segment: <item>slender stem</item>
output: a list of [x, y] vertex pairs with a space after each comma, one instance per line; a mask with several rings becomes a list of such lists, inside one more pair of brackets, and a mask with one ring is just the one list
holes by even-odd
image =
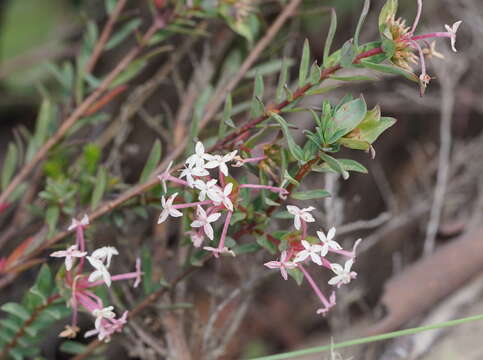
[[284, 193], [287, 191], [285, 188], [270, 186], [266, 185], [254, 184], [243, 184], [238, 187], [240, 188], [248, 188], [260, 190], [263, 189], [269, 190], [273, 192], [277, 192]]
[[304, 240], [306, 238], [307, 234], [307, 223], [302, 219], [301, 218], [302, 234], [301, 240]]
[[426, 34], [422, 35], [414, 36], [410, 39], [414, 41], [422, 40], [430, 38], [441, 37], [445, 37], [450, 38], [453, 36], [447, 32], [435, 32], [433, 33]]
[[[140, 276], [140, 273], [136, 272], [132, 272], [130, 273], [120, 274], [111, 276], [111, 280], [113, 281], [117, 281], [124, 280], [132, 279], [136, 278]], [[103, 285], [105, 281], [99, 280], [94, 282], [89, 282], [88, 285], [89, 288], [101, 285]]]
[[91, 73], [94, 67], [101, 55], [103, 51], [106, 44], [110, 37], [115, 23], [119, 17], [127, 2], [127, 0], [120, 0], [116, 5], [109, 18], [102, 32], [90, 58], [86, 65], [84, 69], [85, 73]]
[[199, 205], [206, 205], [211, 204], [214, 202], [210, 200], [204, 200], [206, 201], [195, 202], [191, 203], [179, 204], [173, 206], [174, 209], [180, 209], [192, 207], [195, 207]]
[[228, 211], [226, 217], [220, 240], [218, 247], [219, 250], [222, 251], [224, 247], [225, 241], [226, 236], [231, 219], [233, 213], [232, 211]]
[[328, 308], [332, 305], [329, 302], [318, 287], [313, 279], [310, 275], [301, 264], [297, 264], [297, 266], [304, 274], [305, 278], [306, 278], [316, 294], [324, 305], [324, 306]]
[[418, 2], [417, 13], [411, 29], [410, 33], [413, 34], [419, 22], [422, 11], [422, 0], [418, 0]]

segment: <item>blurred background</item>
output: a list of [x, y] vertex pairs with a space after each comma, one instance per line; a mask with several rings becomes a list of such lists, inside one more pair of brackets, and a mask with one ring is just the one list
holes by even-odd
[[[369, 175], [353, 174], [347, 182], [331, 174], [310, 177], [306, 185], [322, 183], [335, 196], [315, 203], [325, 224], [337, 226], [339, 239], [349, 247], [359, 237], [363, 238], [356, 268], [359, 279], [339, 291], [337, 308], [325, 319], [315, 316], [316, 300], [309, 288], [273, 277], [258, 280], [265, 269], [260, 265], [271, 257], [262, 254], [241, 264], [210, 265], [188, 280], [178, 298], [186, 295], [199, 311], [197, 317], [186, 310], [186, 319], [196, 324], [184, 324], [188, 332], [200, 331], [206, 320], [206, 312], [213, 298], [218, 299], [245, 284], [244, 295], [220, 310], [230, 314], [243, 307], [231, 337], [226, 340], [224, 359], [244, 358], [337, 342], [381, 331], [388, 331], [483, 313], [483, 250], [479, 243], [483, 243], [483, 121], [483, 70], [483, 2], [476, 0], [424, 0], [424, 10], [418, 33], [443, 31], [443, 25], [463, 20], [456, 43], [457, 53], [451, 51], [449, 41], [439, 41], [436, 48], [445, 58], [429, 58], [429, 74], [434, 78], [422, 99], [414, 84], [387, 75], [373, 82], [361, 81], [340, 86], [327, 96], [313, 96], [304, 101], [318, 106], [326, 97], [335, 103], [348, 92], [357, 97], [362, 92], [369, 108], [379, 104], [383, 114], [399, 121], [377, 141], [375, 160], [363, 154], [356, 158], [369, 169]], [[103, 0], [2, 0], [0, 4], [0, 166], [10, 140], [16, 137], [15, 128], [33, 129], [42, 95], [46, 90], [54, 94], [60, 92], [57, 81], [48, 64], [73, 60], [79, 51], [88, 18], [101, 25], [106, 21]], [[159, 77], [158, 71], [170, 58], [162, 53], [152, 58], [149, 64], [130, 81], [128, 91], [108, 106], [112, 122], [119, 122], [115, 138], [106, 141], [103, 156], [111, 169], [128, 185], [141, 171], [155, 139], [160, 138], [169, 150], [171, 139], [162, 132], [170, 118], [176, 117], [190, 84], [195, 83], [193, 69], [203, 67], [207, 73], [217, 70], [232, 48], [245, 41], [229, 31], [222, 21], [208, 21], [208, 36], [200, 38], [176, 63], [170, 76]], [[483, 323], [476, 322], [449, 329], [341, 350], [332, 355], [320, 354], [305, 359], [401, 359], [483, 359]], [[305, 38], [309, 39], [313, 55], [320, 61], [329, 21], [327, 8], [336, 7], [339, 23], [334, 46], [339, 47], [353, 34], [362, 5], [360, 0], [304, 0], [301, 8], [266, 51], [265, 60], [282, 53], [298, 59]], [[153, 251], [158, 262], [171, 262], [170, 253], [159, 244], [175, 244], [179, 229], [136, 222], [126, 231], [108, 229], [107, 236], [134, 249], [147, 244], [158, 244]], [[130, 351], [125, 352], [119, 339], [113, 341], [108, 358], [162, 358], [145, 341], [159, 338], [162, 326], [155, 316], [146, 316], [131, 330]], [[113, 68], [132, 43], [128, 42], [103, 55], [95, 73], [100, 75]], [[383, 1], [373, 0], [361, 41], [370, 41], [378, 37], [377, 17]], [[148, 80], [154, 83], [154, 92], [143, 98], [143, 106], [127, 117], [125, 113], [132, 97]], [[281, 1], [263, 0], [259, 2], [264, 26], [270, 23], [280, 11]], [[20, 295], [34, 276], [33, 272], [20, 283], [1, 290], [0, 301]], [[59, 349], [59, 341], [54, 333], [44, 347], [44, 357], [51, 359], [68, 358]], [[149, 17], [146, 1], [130, 1], [126, 16]], [[401, 0], [399, 14], [411, 24], [415, 14], [416, 1]], [[188, 38], [180, 35], [167, 41], [170, 48], [178, 51]], [[106, 127], [100, 127], [83, 135], [87, 140], [98, 137]], [[204, 92], [203, 81], [195, 84], [195, 94]], [[6, 253], [17, 244], [13, 240], [1, 251]], [[310, 120], [296, 114], [301, 124]], [[266, 88], [274, 87], [273, 80]], [[241, 88], [239, 94], [249, 91]], [[146, 330], [138, 329], [144, 323]]]

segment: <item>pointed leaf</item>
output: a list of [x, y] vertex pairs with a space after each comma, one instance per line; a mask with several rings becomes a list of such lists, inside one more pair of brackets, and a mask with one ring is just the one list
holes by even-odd
[[299, 69], [299, 73], [298, 84], [300, 88], [301, 86], [305, 85], [309, 69], [310, 63], [310, 48], [309, 43], [307, 38], [304, 42], [304, 43], [301, 61]]
[[139, 181], [139, 183], [143, 183], [146, 182], [158, 165], [161, 158], [161, 142], [157, 138], [151, 150], [150, 154], [141, 174]]
[[30, 314], [25, 307], [17, 303], [10, 302], [5, 304], [1, 307], [2, 310], [11, 314], [25, 321], [29, 319], [31, 315]]
[[328, 191], [321, 189], [317, 190], [312, 190], [297, 192], [291, 193], [291, 197], [298, 200], [308, 200], [324, 198], [330, 196], [330, 194]]
[[321, 153], [321, 158], [326, 162], [328, 166], [336, 172], [341, 174], [344, 180], [345, 180], [349, 177], [349, 173], [345, 170], [340, 162], [336, 159], [324, 153]]
[[276, 114], [272, 114], [272, 117], [280, 124], [286, 140], [288, 145], [289, 150], [293, 157], [298, 160], [301, 161], [303, 160], [303, 151], [300, 146], [296, 144], [292, 136], [289, 131], [287, 122], [280, 115]]
[[358, 50], [359, 46], [359, 38], [360, 32], [365, 21], [365, 19], [369, 11], [370, 5], [370, 0], [365, 0], [364, 3], [363, 7], [356, 29], [354, 37], [354, 44], [356, 49]]
[[98, 205], [102, 199], [104, 194], [107, 187], [108, 176], [105, 167], [101, 166], [100, 166], [97, 173], [95, 186], [91, 197], [91, 204], [90, 202], [91, 209], [95, 209]]
[[18, 152], [17, 148], [14, 143], [10, 143], [8, 147], [7, 153], [4, 162], [1, 177], [1, 188], [4, 189], [8, 186], [17, 166], [18, 158]]
[[331, 46], [335, 35], [335, 33], [337, 26], [337, 16], [335, 11], [332, 7], [331, 12], [331, 19], [328, 34], [325, 43], [324, 47], [323, 60], [323, 67], [326, 68], [329, 66], [328, 61], [330, 53]]

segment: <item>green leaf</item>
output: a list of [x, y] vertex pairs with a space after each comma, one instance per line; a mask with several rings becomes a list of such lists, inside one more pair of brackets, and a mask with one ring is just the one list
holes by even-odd
[[143, 276], [142, 281], [144, 293], [147, 295], [153, 291], [154, 287], [152, 273], [152, 262], [151, 251], [147, 246], [143, 246], [142, 253], [141, 252], [142, 261], [141, 268], [142, 266]]
[[366, 141], [356, 139], [352, 138], [345, 138], [343, 137], [339, 139], [336, 142], [348, 148], [356, 150], [362, 150], [366, 151], [370, 149], [370, 145], [371, 144]]
[[359, 75], [353, 76], [335, 76], [331, 75], [333, 76], [329, 76], [329, 79], [340, 81], [346, 81], [350, 82], [361, 81], [377, 81], [378, 79], [374, 77], [364, 76], [357, 76]]
[[118, 1], [119, 0], [105, 0], [105, 5], [106, 11], [108, 14], [112, 13]]
[[378, 22], [379, 30], [381, 35], [383, 34], [386, 27], [387, 22], [389, 18], [394, 17], [397, 11], [398, 5], [398, 1], [396, 0], [387, 0], [380, 13]]
[[250, 116], [253, 117], [257, 117], [263, 114], [264, 110], [264, 107], [261, 99], [263, 99], [264, 91], [264, 86], [263, 77], [258, 73], [256, 74], [254, 88], [251, 107], [251, 111]]
[[62, 343], [60, 347], [60, 350], [65, 353], [76, 355], [81, 354], [85, 351], [87, 346], [78, 342], [67, 340]]
[[139, 183], [143, 183], [146, 182], [158, 165], [161, 158], [161, 142], [157, 138], [151, 150], [150, 154], [142, 171], [139, 181]]
[[381, 117], [379, 121], [375, 122], [376, 121], [370, 122], [363, 122], [359, 127], [360, 133], [359, 131], [358, 137], [362, 140], [366, 141], [371, 144], [386, 130], [390, 127], [395, 124], [397, 120], [391, 117]]
[[85, 163], [85, 170], [86, 170], [88, 174], [94, 174], [96, 168], [101, 156], [101, 151], [98, 145], [94, 144], [88, 144], [84, 147], [83, 151], [83, 155]]
[[[351, 159], [338, 159], [339, 164], [340, 163], [344, 170], [356, 172], [363, 173], [367, 174], [368, 172], [367, 168], [363, 166], [363, 165], [356, 161]], [[331, 168], [329, 167], [327, 163], [323, 163], [323, 164], [312, 167], [312, 170], [318, 172], [336, 172]]]
[[7, 319], [1, 319], [0, 322], [4, 327], [9, 329], [16, 333], [21, 329], [22, 324], [17, 323], [14, 319], [10, 318], [5, 318]]
[[111, 84], [109, 88], [112, 89], [118, 87], [116, 86], [122, 85], [128, 82], [142, 71], [147, 63], [147, 59], [139, 59], [137, 60], [132, 62], [123, 72], [119, 74], [116, 78]]
[[387, 58], [391, 58], [393, 57], [396, 50], [396, 46], [394, 41], [389, 39], [384, 39], [381, 46]]
[[343, 130], [345, 135], [350, 132], [359, 125], [364, 118], [367, 111], [367, 107], [365, 102], [362, 97], [348, 102], [339, 107], [336, 111], [333, 120], [337, 130]]
[[294, 61], [291, 59], [284, 58], [283, 60], [277, 59], [266, 62], [255, 66], [246, 73], [245, 78], [255, 78], [257, 74], [263, 76], [270, 75], [277, 72], [282, 71], [284, 66], [287, 68], [293, 65]]
[[53, 280], [51, 272], [47, 264], [43, 264], [37, 276], [36, 281], [34, 285], [29, 291], [37, 295], [43, 299], [43, 304], [47, 303], [48, 298], [52, 292], [53, 286]]
[[281, 127], [288, 145], [289, 150], [293, 157], [298, 160], [301, 161], [303, 160], [303, 151], [300, 146], [296, 144], [294, 140], [289, 131], [287, 122], [280, 115], [276, 114], [272, 114], [272, 117], [279, 123]]
[[11, 314], [25, 321], [29, 319], [31, 315], [30, 314], [25, 307], [17, 303], [10, 302], [3, 305], [2, 305], [1, 309], [6, 312]]
[[328, 61], [330, 53], [331, 46], [334, 38], [337, 26], [337, 16], [335, 11], [332, 7], [331, 10], [331, 18], [330, 25], [327, 37], [325, 42], [323, 56], [323, 68], [327, 68], [329, 65], [328, 66]]
[[315, 84], [319, 82], [321, 77], [321, 68], [317, 65], [317, 61], [315, 61], [312, 65], [309, 79], [311, 83]]
[[310, 61], [310, 48], [309, 43], [307, 38], [304, 42], [304, 43], [301, 61], [299, 69], [298, 85], [301, 87], [305, 85], [309, 69]]
[[129, 21], [121, 27], [121, 29], [116, 32], [110, 39], [107, 43], [105, 47], [106, 50], [110, 50], [118, 45], [130, 35], [133, 31], [139, 27], [141, 23], [141, 19], [134, 19], [130, 21]]
[[353, 63], [357, 55], [356, 47], [355, 47], [353, 42], [352, 40], [348, 40], [342, 47], [341, 49], [341, 53], [340, 64], [343, 68], [350, 68], [355, 67]]
[[293, 269], [288, 269], [287, 271], [290, 276], [294, 279], [299, 287], [302, 283], [304, 278], [304, 274], [297, 268]]
[[312, 190], [297, 192], [291, 193], [291, 197], [298, 200], [307, 200], [318, 199], [327, 197], [331, 196], [329, 192], [325, 190], [320, 189], [318, 190]]
[[283, 101], [285, 97], [285, 92], [284, 88], [288, 81], [288, 71], [290, 64], [288, 59], [284, 58], [282, 63], [282, 67], [280, 73], [277, 87], [276, 92], [276, 102], [279, 103]]
[[394, 65], [378, 64], [373, 63], [365, 59], [361, 59], [360, 63], [363, 67], [367, 68], [381, 72], [386, 73], [398, 75], [402, 75], [403, 76], [409, 80], [414, 82], [419, 83], [419, 81], [418, 77], [414, 74], [408, 71]]
[[222, 121], [220, 121], [220, 123], [218, 133], [218, 138], [220, 139], [224, 137], [226, 133], [226, 130], [227, 122], [230, 121], [232, 122], [231, 118], [232, 114], [232, 97], [230, 93], [229, 93], [226, 98], [223, 113]]
[[365, 0], [364, 3], [363, 7], [356, 29], [354, 37], [354, 44], [357, 51], [359, 48], [359, 38], [360, 32], [364, 23], [370, 7], [370, 0]]
[[52, 318], [56, 320], [59, 320], [69, 315], [71, 311], [69, 308], [68, 308], [63, 304], [58, 304], [60, 305], [51, 306], [45, 309], [44, 312]]
[[26, 160], [29, 161], [31, 160], [37, 151], [43, 144], [46, 140], [48, 136], [48, 131], [52, 121], [53, 117], [53, 109], [52, 104], [50, 100], [46, 98], [42, 101], [36, 123], [36, 129], [32, 139], [29, 143], [26, 156]]
[[93, 192], [92, 191], [91, 201], [90, 203], [91, 209], [95, 209], [101, 201], [106, 190], [107, 186], [108, 176], [105, 167], [101, 166], [100, 166], [97, 173], [95, 186]]
[[348, 179], [349, 175], [349, 173], [345, 170], [340, 162], [336, 159], [324, 153], [321, 153], [320, 155], [322, 159], [326, 162], [329, 167], [337, 173], [341, 174], [344, 180]]
[[48, 236], [50, 237], [55, 232], [56, 228], [59, 218], [60, 213], [60, 209], [57, 205], [53, 205], [48, 207], [45, 215], [45, 220], [48, 226]]
[[14, 143], [9, 143], [7, 153], [4, 161], [3, 168], [1, 176], [1, 186], [3, 190], [8, 186], [11, 179], [17, 166], [18, 158], [18, 152], [17, 148]]
[[269, 241], [265, 235], [256, 235], [256, 240], [259, 245], [267, 250], [270, 254], [275, 255], [277, 251], [277, 246], [270, 241]]
[[258, 243], [254, 242], [252, 243], [250, 243], [237, 246], [234, 248], [233, 249], [233, 250], [237, 256], [238, 255], [255, 252], [259, 251], [262, 248]]

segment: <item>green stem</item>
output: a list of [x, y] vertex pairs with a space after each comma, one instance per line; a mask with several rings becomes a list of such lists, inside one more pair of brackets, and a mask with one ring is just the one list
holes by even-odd
[[474, 316], [458, 319], [440, 323], [391, 332], [373, 336], [365, 337], [338, 343], [289, 352], [278, 354], [254, 358], [251, 360], [271, 360], [292, 359], [296, 357], [308, 355], [326, 351], [358, 345], [395, 338], [402, 336], [415, 334], [426, 331], [444, 328], [479, 320], [483, 320], [483, 314]]

